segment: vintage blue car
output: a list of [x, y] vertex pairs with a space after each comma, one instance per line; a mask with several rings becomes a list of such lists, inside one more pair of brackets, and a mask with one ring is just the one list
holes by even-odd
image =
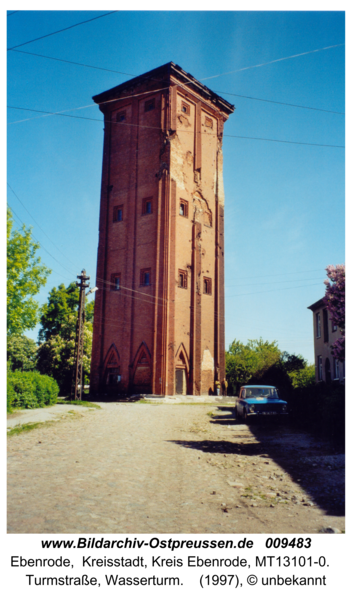
[[255, 384], [257, 385], [249, 385], [241, 387], [239, 395], [236, 404], [236, 414], [237, 418], [246, 420], [248, 417], [256, 415], [288, 415], [287, 402], [280, 399], [278, 391], [276, 387], [268, 385]]

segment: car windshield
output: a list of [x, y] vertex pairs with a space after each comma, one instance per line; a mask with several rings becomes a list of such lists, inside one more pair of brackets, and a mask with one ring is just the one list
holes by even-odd
[[277, 399], [279, 398], [278, 393], [276, 388], [268, 388], [255, 387], [251, 388], [247, 388], [246, 391], [246, 398], [256, 397], [260, 397], [273, 399]]

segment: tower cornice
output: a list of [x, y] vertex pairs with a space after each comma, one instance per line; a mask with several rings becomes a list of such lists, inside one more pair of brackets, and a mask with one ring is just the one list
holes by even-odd
[[173, 62], [169, 62], [142, 75], [133, 78], [123, 83], [97, 95], [93, 96], [93, 101], [100, 105], [101, 110], [104, 112], [104, 103], [108, 103], [116, 99], [117, 100], [123, 99], [126, 94], [133, 92], [140, 93], [151, 91], [164, 87], [166, 88], [176, 84], [182, 84], [183, 87], [195, 93], [214, 105], [223, 113], [228, 117], [235, 110], [234, 106], [221, 97]]

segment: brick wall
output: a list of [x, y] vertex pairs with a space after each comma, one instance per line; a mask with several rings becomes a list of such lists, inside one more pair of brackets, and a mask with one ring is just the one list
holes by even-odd
[[[185, 373], [183, 391], [195, 394], [213, 393], [215, 379], [224, 377], [224, 304], [223, 207], [221, 148], [223, 122], [228, 116], [210, 101], [179, 83], [177, 73], [171, 68], [154, 78], [140, 77], [125, 86], [99, 96], [99, 105], [105, 116], [105, 129], [100, 216], [96, 300], [94, 321], [91, 384], [93, 392], [106, 389], [109, 349], [115, 347], [121, 381], [109, 390], [115, 393], [152, 392], [158, 394], [175, 394], [175, 368], [182, 368]], [[112, 278], [119, 280], [119, 289], [114, 289]], [[110, 96], [113, 91], [115, 95], [111, 103]]]

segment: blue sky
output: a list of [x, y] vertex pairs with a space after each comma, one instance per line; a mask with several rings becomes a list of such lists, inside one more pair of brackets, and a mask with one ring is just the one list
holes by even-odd
[[[226, 347], [235, 338], [244, 342], [261, 337], [278, 341], [280, 349], [314, 360], [311, 312], [306, 307], [324, 295], [325, 266], [344, 262], [344, 149], [330, 146], [344, 146], [344, 114], [344, 90], [344, 12], [125, 12], [121, 11], [17, 48], [8, 52], [8, 106], [8, 130], [8, 181], [18, 198], [8, 188], [8, 202], [15, 212], [15, 227], [21, 222], [33, 226], [33, 234], [41, 244], [40, 256], [53, 271], [38, 298], [43, 304], [51, 288], [62, 283], [69, 284], [84, 267], [95, 285], [103, 132], [103, 123], [81, 119], [44, 115], [24, 110], [63, 111], [67, 115], [101, 119], [99, 108], [93, 105], [92, 96], [172, 60], [237, 107], [225, 125], [224, 150], [225, 218], [225, 251]], [[8, 49], [12, 47], [103, 14], [95, 11], [18, 11], [8, 17]], [[301, 53], [308, 54], [258, 67], [254, 66]], [[302, 143], [290, 144], [246, 138], [268, 138]], [[102, 68], [106, 71], [60, 62], [69, 61]], [[61, 59], [57, 61], [24, 53], [34, 53]], [[38, 328], [27, 334], [36, 339]], [[321, 110], [293, 107], [286, 104], [293, 104]], [[314, 52], [329, 46], [337, 47]]]

